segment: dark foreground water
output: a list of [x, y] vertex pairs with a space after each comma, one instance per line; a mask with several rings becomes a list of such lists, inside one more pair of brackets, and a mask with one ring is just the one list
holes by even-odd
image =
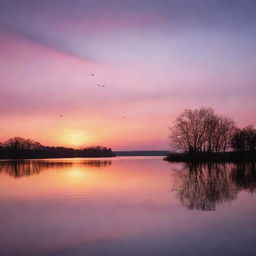
[[183, 164], [171, 164], [164, 161], [159, 157], [147, 157], [143, 158], [122, 158], [98, 160], [74, 159], [18, 161], [0, 161], [0, 255], [53, 256], [126, 256], [215, 255], [256, 255], [256, 175], [255, 164], [226, 165], [214, 164], [207, 166], [187, 166]]

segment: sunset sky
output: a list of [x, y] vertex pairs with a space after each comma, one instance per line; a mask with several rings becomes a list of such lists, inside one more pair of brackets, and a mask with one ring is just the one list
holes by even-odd
[[176, 116], [186, 108], [194, 108], [203, 106], [212, 107], [219, 113], [229, 115], [235, 119], [238, 127], [256, 123], [256, 1], [250, 0], [87, 0], [0, 0], [0, 141], [16, 136], [34, 139], [45, 145], [56, 145], [78, 147], [96, 145], [110, 146], [115, 150], [132, 150], [169, 149], [168, 128]]

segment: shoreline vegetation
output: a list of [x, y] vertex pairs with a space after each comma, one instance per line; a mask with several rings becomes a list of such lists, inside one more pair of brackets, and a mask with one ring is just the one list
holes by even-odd
[[231, 162], [256, 161], [256, 130], [252, 125], [241, 128], [236, 127], [234, 120], [229, 117], [216, 114], [212, 108], [207, 108], [203, 107], [198, 109], [186, 109], [177, 117], [170, 128], [171, 147], [178, 152], [171, 152], [164, 160], [172, 162]]
[[26, 139], [19, 137], [11, 138], [5, 142], [0, 144], [0, 159], [32, 159], [55, 158], [79, 158], [85, 157], [90, 158], [111, 157], [115, 157], [115, 155], [111, 148], [104, 147], [100, 146], [90, 147], [79, 149], [60, 147], [54, 147], [44, 146], [38, 142], [32, 140]]
[[256, 161], [256, 151], [246, 151], [242, 152], [238, 151], [232, 151], [228, 152], [184, 152], [176, 153], [174, 152], [165, 157], [164, 160], [171, 162], [196, 162], [200, 163], [213, 162], [225, 163], [231, 162], [229, 163]]

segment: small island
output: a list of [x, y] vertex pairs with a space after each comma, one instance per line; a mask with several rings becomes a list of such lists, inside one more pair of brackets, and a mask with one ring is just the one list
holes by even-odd
[[25, 139], [20, 137], [9, 138], [6, 142], [0, 144], [0, 159], [26, 159], [59, 158], [63, 158], [86, 157], [90, 158], [97, 157], [114, 157], [115, 155], [111, 148], [104, 147], [100, 146], [89, 147], [80, 149], [69, 148], [63, 147], [57, 147], [45, 146], [38, 142], [29, 139]]
[[171, 146], [175, 151], [172, 152], [164, 159], [171, 162], [228, 162], [251, 161], [256, 161], [256, 130], [252, 125], [241, 128], [243, 129], [237, 127], [233, 119], [229, 117], [216, 114], [212, 108], [206, 108], [204, 107], [199, 109], [188, 109], [186, 110], [176, 118], [173, 124], [170, 128], [170, 132]]

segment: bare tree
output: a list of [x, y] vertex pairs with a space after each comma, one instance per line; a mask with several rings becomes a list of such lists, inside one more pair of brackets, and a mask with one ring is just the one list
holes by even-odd
[[249, 151], [256, 150], [256, 129], [251, 125], [241, 129], [237, 128], [234, 133], [231, 140], [231, 145], [234, 150], [241, 151]]
[[39, 149], [43, 146], [38, 142], [36, 142], [34, 141], [29, 139], [25, 139], [20, 137], [14, 137], [9, 139], [3, 144], [3, 145], [8, 148], [9, 148], [13, 150], [32, 150]]
[[217, 152], [226, 152], [229, 147], [230, 147], [230, 143], [232, 136], [234, 132], [234, 122], [231, 118], [219, 116], [218, 119], [218, 124], [215, 135], [217, 137], [214, 151]]
[[256, 129], [251, 125], [246, 127], [243, 130], [245, 137], [245, 146], [246, 150], [256, 150]]
[[234, 121], [230, 118], [216, 115], [212, 108], [202, 108], [198, 109], [192, 110], [187, 109], [180, 115], [176, 119], [174, 123], [170, 129], [170, 137], [172, 145], [178, 150], [182, 150], [188, 152], [215, 152], [226, 151], [230, 144], [230, 140], [232, 136], [234, 128]]

